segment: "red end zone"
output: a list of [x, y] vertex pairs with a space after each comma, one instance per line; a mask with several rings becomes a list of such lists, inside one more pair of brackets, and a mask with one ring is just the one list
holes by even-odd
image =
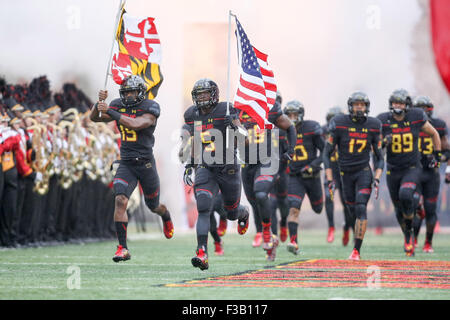
[[369, 282], [373, 284], [375, 280], [380, 287], [387, 288], [416, 288], [439, 289], [450, 289], [450, 261], [381, 261], [371, 260], [361, 261], [339, 260], [325, 260], [314, 260], [299, 261], [266, 269], [252, 271], [231, 275], [195, 280], [174, 284], [167, 284], [168, 287], [205, 287], [209, 286], [248, 287], [367, 287]]

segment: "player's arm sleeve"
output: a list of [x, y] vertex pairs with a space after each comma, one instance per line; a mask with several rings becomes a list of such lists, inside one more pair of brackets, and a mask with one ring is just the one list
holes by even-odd
[[288, 144], [287, 147], [288, 151], [293, 152], [294, 149], [296, 144], [297, 134], [296, 130], [294, 125], [293, 124], [287, 128], [286, 131], [286, 135]]
[[338, 136], [334, 119], [331, 119], [330, 123], [328, 128], [329, 134], [327, 141], [325, 142], [325, 146], [323, 151], [322, 154], [322, 159], [324, 164], [324, 168], [327, 169], [331, 168], [331, 156], [334, 150], [337, 143]]
[[373, 161], [375, 170], [384, 168], [384, 155], [382, 147], [381, 128], [381, 123], [379, 127], [380, 128], [374, 129], [376, 130], [374, 133], [372, 143], [373, 157]]
[[316, 126], [314, 133], [313, 142], [315, 146], [316, 146], [320, 153], [318, 157], [311, 162], [310, 166], [313, 167], [319, 167], [323, 161], [323, 154], [325, 146], [325, 141], [323, 137], [323, 131], [319, 124]]

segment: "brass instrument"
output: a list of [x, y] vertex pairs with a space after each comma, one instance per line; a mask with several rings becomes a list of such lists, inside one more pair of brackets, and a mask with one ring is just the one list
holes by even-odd
[[40, 195], [44, 195], [48, 192], [49, 184], [49, 177], [48, 173], [47, 168], [50, 163], [49, 161], [45, 162], [46, 156], [46, 152], [45, 143], [42, 136], [44, 134], [46, 134], [46, 127], [34, 121], [34, 124], [27, 129], [34, 129], [32, 140], [32, 147], [36, 154], [36, 158], [32, 165], [32, 167], [36, 172], [40, 172], [42, 175], [42, 181], [37, 182], [33, 188], [33, 190]]

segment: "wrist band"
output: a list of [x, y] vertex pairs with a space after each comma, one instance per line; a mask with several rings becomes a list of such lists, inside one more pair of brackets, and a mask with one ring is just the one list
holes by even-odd
[[114, 120], [119, 121], [121, 117], [121, 114], [118, 112], [112, 109], [108, 109], [106, 113]]

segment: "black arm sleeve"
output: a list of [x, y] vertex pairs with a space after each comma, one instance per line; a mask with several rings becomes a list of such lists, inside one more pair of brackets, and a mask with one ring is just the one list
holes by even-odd
[[325, 141], [322, 135], [322, 131], [314, 136], [314, 140], [313, 140], [315, 145], [319, 150], [320, 153], [319, 156], [310, 163], [310, 166], [314, 168], [315, 167], [319, 167], [323, 161], [323, 157], [325, 145]]
[[378, 169], [383, 169], [384, 167], [384, 154], [382, 150], [381, 135], [382, 134], [375, 134], [372, 143], [372, 147], [374, 156], [373, 160], [374, 162], [374, 166], [375, 170]]
[[335, 132], [336, 126], [333, 118], [330, 122], [328, 129], [329, 131], [329, 136], [328, 140], [325, 144], [325, 145], [324, 149], [322, 153], [323, 155], [322, 157], [324, 165], [324, 168], [327, 169], [331, 168], [331, 156], [334, 150], [337, 143], [336, 138], [336, 130]]
[[288, 148], [288, 152], [293, 153], [296, 143], [297, 137], [297, 133], [294, 125], [292, 125], [288, 127], [286, 131], [287, 132]]

